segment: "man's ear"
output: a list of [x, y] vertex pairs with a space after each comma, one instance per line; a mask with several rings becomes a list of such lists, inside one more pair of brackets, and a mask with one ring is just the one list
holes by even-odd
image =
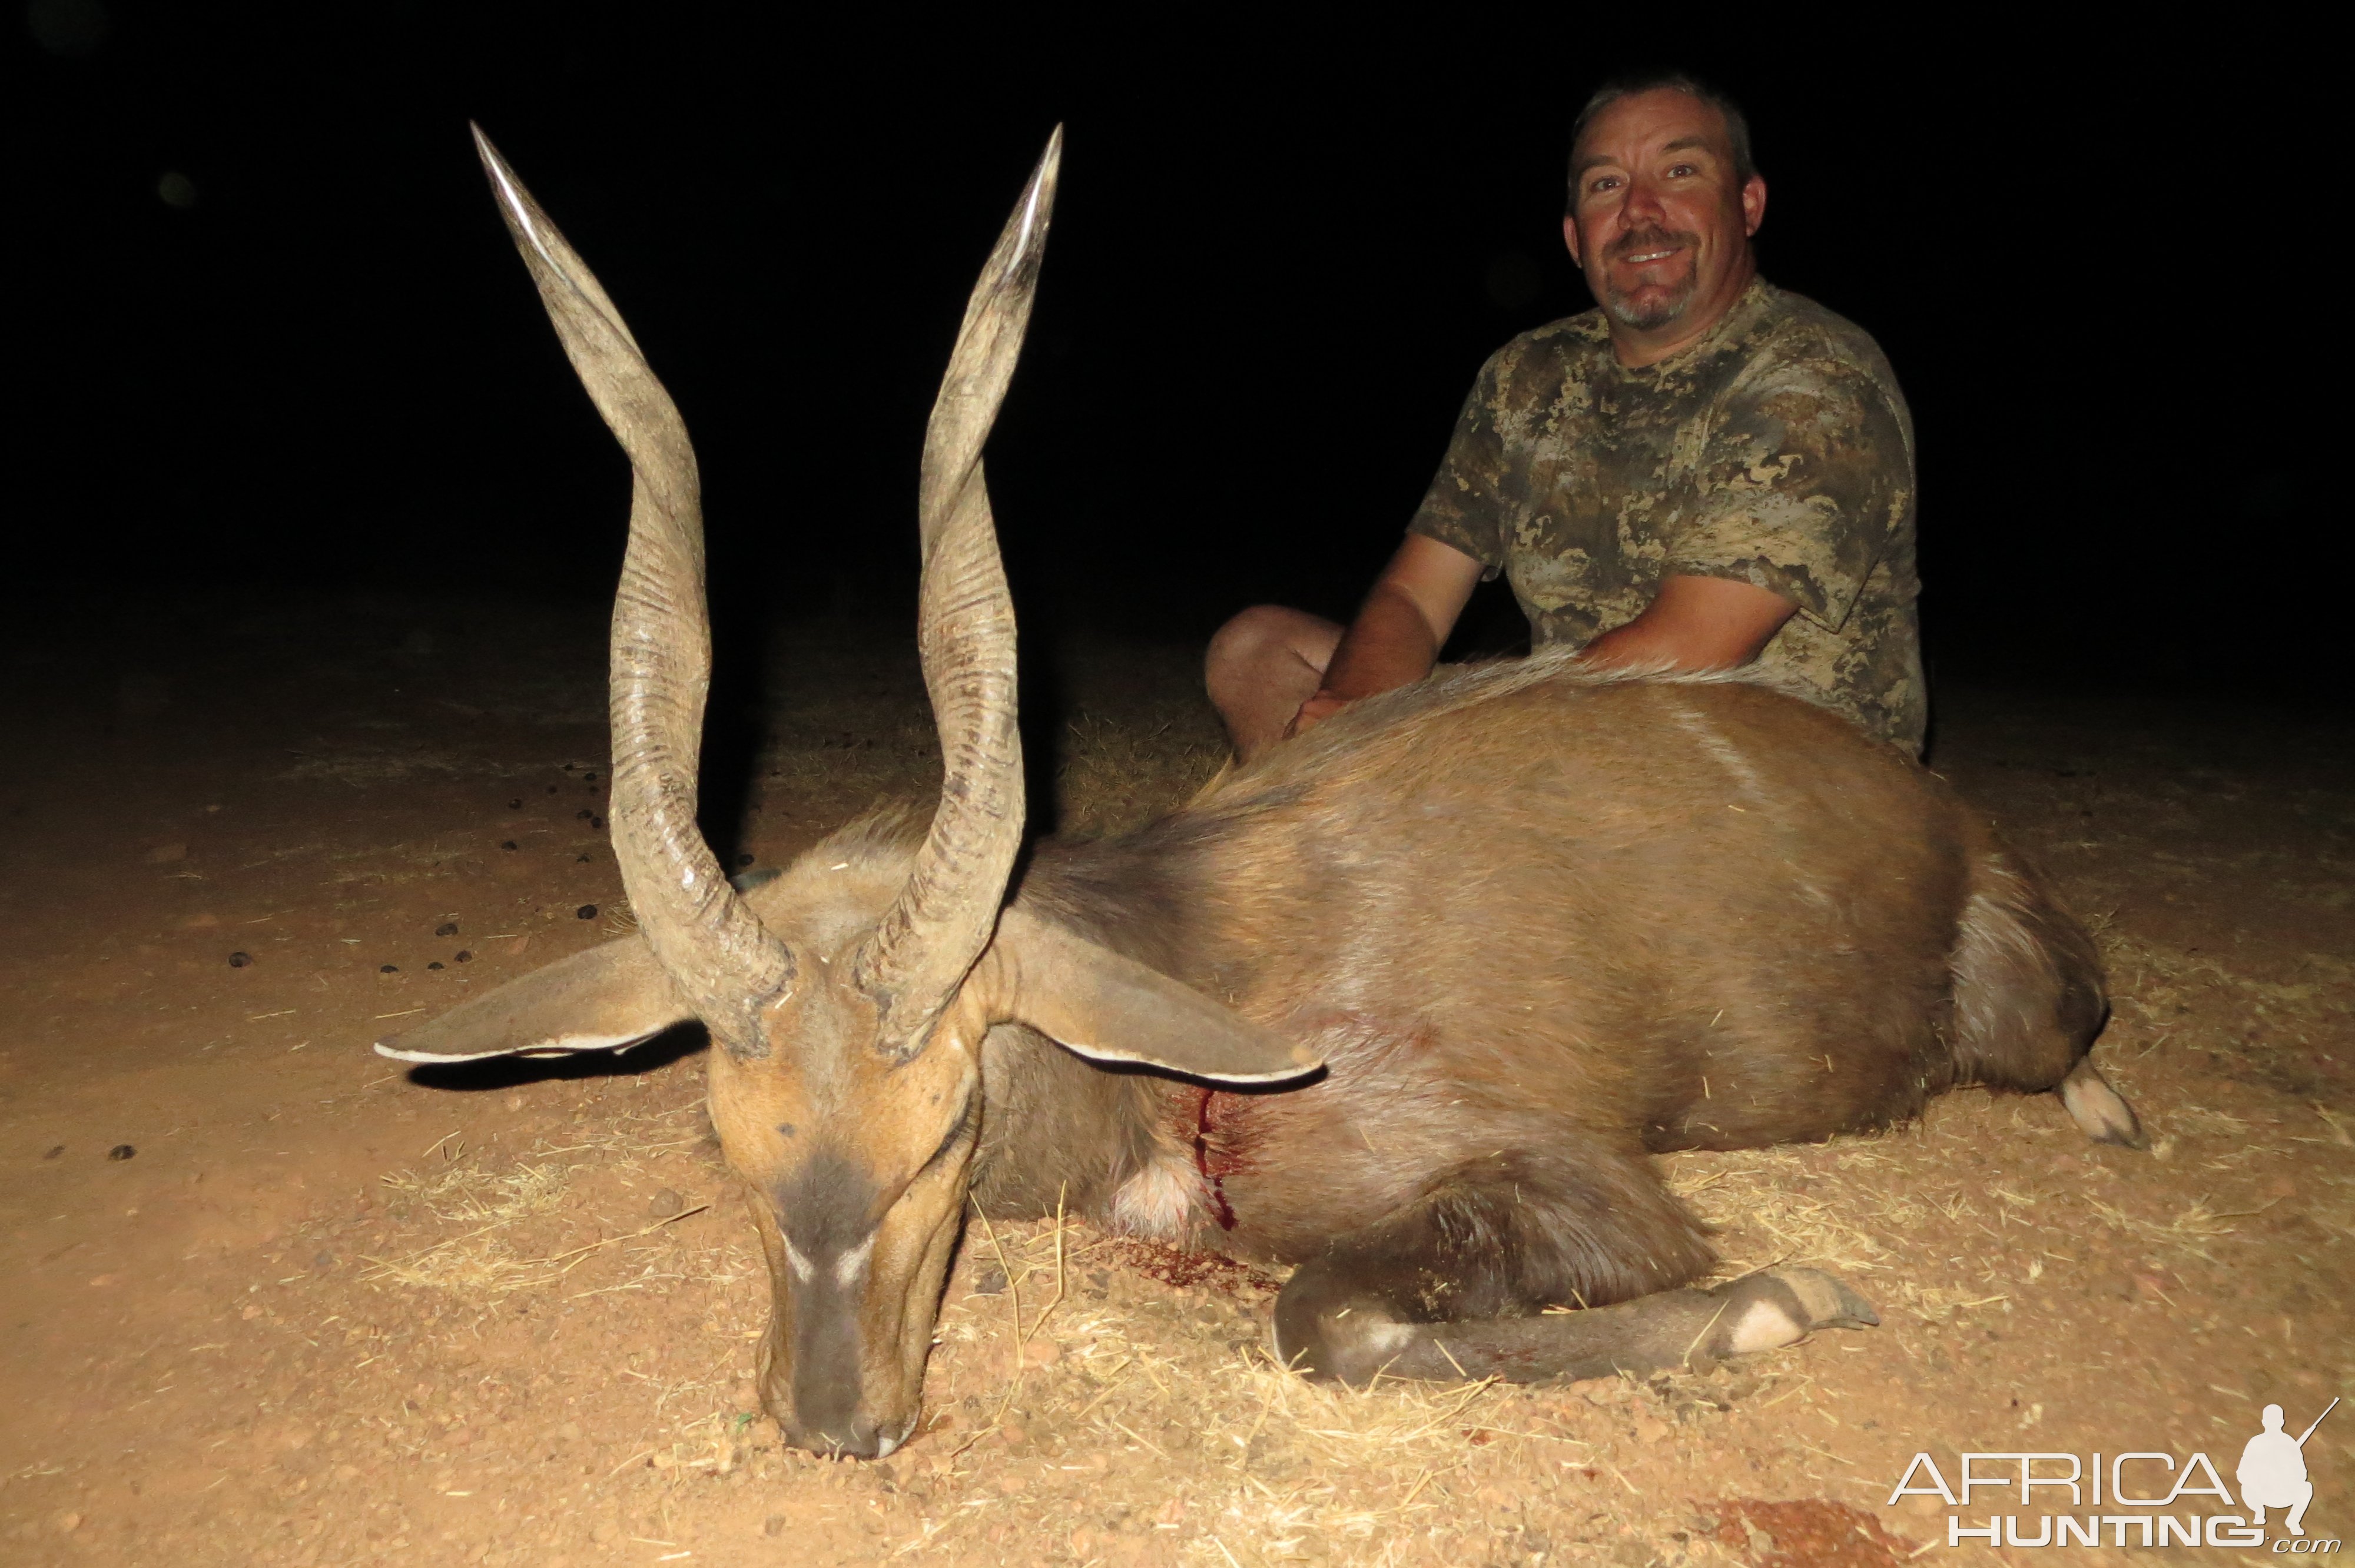
[[1754, 236], [1762, 225], [1767, 204], [1767, 185], [1763, 176], [1753, 173], [1742, 185], [1740, 196], [1746, 236]]
[[1582, 268], [1583, 264], [1581, 238], [1575, 216], [1566, 213], [1562, 219], [1562, 231], [1566, 248], [1574, 263]]
[[1300, 1078], [1323, 1065], [1318, 1057], [1196, 991], [1017, 906], [1003, 910], [992, 947], [968, 983], [986, 987], [985, 1002], [993, 1015], [1023, 1022], [1091, 1061], [1143, 1065], [1214, 1083], [1257, 1086]]
[[570, 957], [478, 995], [417, 1028], [375, 1044], [378, 1054], [398, 1060], [433, 1065], [513, 1055], [538, 1056], [624, 1049], [692, 1019], [642, 937], [634, 934]]

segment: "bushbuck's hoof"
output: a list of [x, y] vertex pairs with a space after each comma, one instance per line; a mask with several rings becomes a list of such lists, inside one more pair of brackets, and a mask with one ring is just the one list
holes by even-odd
[[2089, 1139], [2137, 1150], [2147, 1149], [2148, 1141], [2130, 1104], [2110, 1085], [2088, 1057], [2082, 1058], [2059, 1086], [2058, 1092], [2066, 1111]]
[[1857, 1329], [1878, 1326], [1880, 1319], [1872, 1306], [1837, 1277], [1818, 1270], [1796, 1267], [1770, 1270], [1750, 1276], [1710, 1292], [1728, 1303], [1718, 1339], [1725, 1354], [1742, 1354], [1789, 1345], [1821, 1329], [1834, 1328]]

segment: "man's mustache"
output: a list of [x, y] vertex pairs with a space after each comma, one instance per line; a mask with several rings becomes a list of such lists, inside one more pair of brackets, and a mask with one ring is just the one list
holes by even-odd
[[1700, 238], [1694, 231], [1671, 231], [1657, 228], [1624, 233], [1606, 249], [1606, 256], [1613, 260], [1622, 260], [1636, 253], [1676, 248], [1697, 248]]

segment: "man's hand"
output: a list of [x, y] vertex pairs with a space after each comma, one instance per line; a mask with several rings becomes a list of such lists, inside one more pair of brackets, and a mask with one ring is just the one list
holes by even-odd
[[1284, 737], [1289, 738], [1304, 733], [1346, 705], [1350, 699], [1342, 697], [1327, 689], [1319, 688], [1298, 710], [1284, 730]]
[[1484, 569], [1479, 562], [1449, 546], [1418, 535], [1410, 535], [1369, 592], [1362, 608], [1335, 652], [1317, 691], [1300, 706], [1284, 733], [1288, 736], [1305, 732], [1353, 700], [1413, 683], [1427, 675]]
[[1797, 608], [1790, 599], [1746, 582], [1693, 576], [1672, 576], [1665, 578], [1652, 603], [1635, 619], [1593, 639], [1580, 655], [1582, 662], [1599, 668], [1650, 668], [1694, 672], [1738, 667], [1753, 661]]

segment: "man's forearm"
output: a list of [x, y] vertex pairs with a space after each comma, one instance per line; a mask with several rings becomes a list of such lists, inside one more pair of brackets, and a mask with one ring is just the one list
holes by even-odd
[[1319, 695], [1352, 701], [1417, 682], [1432, 672], [1440, 649], [1423, 612], [1408, 594], [1391, 583], [1378, 583], [1337, 649], [1324, 677]]

